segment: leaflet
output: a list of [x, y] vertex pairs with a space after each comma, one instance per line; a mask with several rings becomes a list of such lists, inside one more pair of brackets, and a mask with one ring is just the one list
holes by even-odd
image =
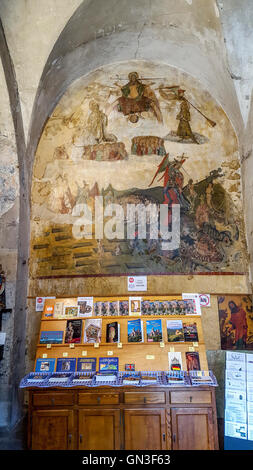
[[246, 404], [241, 403], [237, 404], [233, 403], [229, 403], [226, 408], [225, 411], [225, 421], [247, 424], [247, 417]]
[[248, 425], [248, 440], [253, 440], [253, 425], [252, 423]]
[[185, 300], [191, 300], [191, 299], [195, 301], [196, 310], [196, 314], [199, 315], [201, 315], [201, 308], [199, 294], [195, 293], [182, 293], [182, 299]]
[[240, 390], [226, 389], [225, 392], [225, 397], [226, 403], [246, 403], [246, 391], [244, 390]]
[[247, 399], [248, 403], [253, 402], [253, 390], [252, 388], [248, 388], [248, 385], [247, 387]]
[[225, 436], [233, 437], [247, 440], [247, 424], [237, 423], [225, 421]]
[[253, 426], [253, 413], [249, 413], [248, 411], [248, 426]]
[[[236, 351], [226, 351], [226, 362], [238, 362], [245, 363], [245, 353], [241, 353]], [[226, 366], [227, 370], [228, 368], [228, 363]]]
[[237, 371], [229, 371], [227, 369], [225, 374], [226, 380], [226, 388], [230, 389], [234, 389], [240, 391], [245, 391], [246, 389], [246, 377], [245, 372]]
[[227, 361], [226, 364], [226, 370], [237, 371], [246, 371], [246, 366], [245, 362], [237, 361]]
[[249, 373], [253, 374], [253, 354], [246, 354], [246, 363], [247, 373]]

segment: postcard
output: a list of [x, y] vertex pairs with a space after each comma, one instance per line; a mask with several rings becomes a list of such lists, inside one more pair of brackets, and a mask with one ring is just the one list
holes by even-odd
[[69, 317], [77, 317], [79, 314], [79, 306], [64, 306], [64, 316]]
[[129, 315], [141, 315], [141, 306], [142, 298], [140, 297], [129, 297]]
[[110, 301], [108, 302], [109, 306], [108, 309], [109, 307], [109, 316], [118, 316], [119, 314], [119, 301]]
[[119, 315], [122, 316], [127, 316], [129, 313], [129, 304], [128, 300], [123, 300], [119, 301]]
[[94, 304], [94, 316], [101, 316], [101, 303], [100, 301], [96, 301]]

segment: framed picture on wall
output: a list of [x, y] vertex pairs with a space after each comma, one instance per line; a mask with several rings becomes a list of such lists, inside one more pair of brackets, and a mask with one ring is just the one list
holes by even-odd
[[244, 349], [249, 350], [253, 350], [253, 315], [252, 296], [248, 295], [225, 295], [223, 296], [218, 296], [218, 306], [221, 342], [221, 349], [228, 350], [239, 350]]

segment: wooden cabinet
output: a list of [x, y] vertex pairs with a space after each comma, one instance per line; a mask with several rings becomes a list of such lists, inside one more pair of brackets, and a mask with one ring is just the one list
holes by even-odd
[[172, 408], [171, 411], [172, 437], [172, 450], [213, 450], [215, 447], [215, 432], [214, 417], [212, 408], [206, 408]]
[[34, 450], [69, 450], [73, 449], [75, 444], [74, 441], [74, 411], [65, 409], [53, 410], [45, 410], [34, 410], [32, 415], [31, 434], [31, 448]]
[[116, 450], [120, 449], [135, 450], [209, 450], [218, 449], [217, 421], [216, 414], [215, 391], [214, 387], [170, 387], [148, 386], [140, 390], [135, 387], [129, 386], [116, 388], [106, 386], [93, 388], [83, 387], [67, 389], [29, 389], [29, 448], [41, 450], [60, 450], [67, 449], [94, 450]]
[[124, 448], [128, 450], [153, 450], [166, 449], [165, 410], [161, 408], [153, 409], [140, 409], [126, 410], [124, 411], [125, 429], [125, 444]]
[[120, 449], [120, 411], [118, 410], [106, 409], [106, 410], [94, 408], [94, 409], [79, 410], [79, 450], [115, 450]]

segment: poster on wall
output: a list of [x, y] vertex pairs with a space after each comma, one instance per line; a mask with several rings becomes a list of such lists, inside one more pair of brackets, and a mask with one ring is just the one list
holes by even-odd
[[221, 342], [221, 349], [226, 350], [253, 350], [253, 318], [252, 297], [248, 295], [226, 295], [218, 297], [218, 306]]

